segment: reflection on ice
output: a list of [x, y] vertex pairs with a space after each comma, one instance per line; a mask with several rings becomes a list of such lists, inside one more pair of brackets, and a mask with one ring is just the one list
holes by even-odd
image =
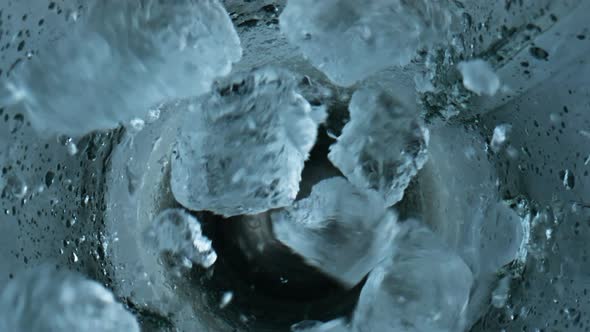
[[96, 282], [86, 279], [78, 274], [62, 271], [47, 266], [20, 274], [4, 288], [0, 295], [0, 331], [21, 332], [41, 331], [46, 332], [63, 332], [67, 331], [92, 332], [118, 332], [122, 331], [137, 332], [141, 331], [134, 316], [125, 310], [123, 306], [115, 301], [112, 293]]

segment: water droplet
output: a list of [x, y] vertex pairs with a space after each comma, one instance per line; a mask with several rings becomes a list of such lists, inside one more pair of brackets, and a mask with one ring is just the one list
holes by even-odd
[[539, 60], [548, 60], [549, 53], [545, 50], [539, 47], [534, 46], [529, 49], [530, 50], [530, 54], [535, 58]]
[[24, 121], [24, 116], [21, 114], [17, 114], [15, 115], [14, 115], [12, 120], [10, 124], [10, 132], [13, 134], [17, 132], [23, 127]]
[[5, 186], [5, 190], [13, 197], [20, 199], [24, 198], [28, 191], [28, 187], [25, 181], [19, 176], [15, 175], [10, 175], [6, 180]]
[[45, 183], [47, 188], [48, 188], [53, 184], [55, 175], [56, 174], [51, 171], [48, 171], [45, 176]]

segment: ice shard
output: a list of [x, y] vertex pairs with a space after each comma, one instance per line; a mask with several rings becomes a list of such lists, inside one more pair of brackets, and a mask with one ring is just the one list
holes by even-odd
[[459, 256], [447, 247], [427, 228], [411, 220], [404, 222], [395, 240], [395, 254], [372, 271], [361, 293], [353, 318], [354, 331], [362, 332], [371, 331], [422, 332], [455, 332], [464, 330], [464, 317], [469, 298], [473, 277], [472, 272]]
[[152, 223], [149, 228], [144, 231], [144, 239], [148, 246], [159, 253], [166, 252], [177, 255], [181, 258], [208, 268], [214, 264], [217, 258], [217, 254], [212, 247], [212, 241], [202, 234], [201, 226], [198, 220], [187, 212], [181, 209], [168, 209], [161, 212]]
[[412, 179], [428, 160], [427, 149], [429, 138], [429, 131], [423, 124], [417, 112], [406, 106], [384, 91], [376, 89], [363, 89], [354, 93], [349, 106], [351, 120], [346, 125], [336, 143], [330, 147], [329, 159], [354, 185], [361, 189], [377, 191], [384, 199], [388, 207], [402, 200], [406, 188]]
[[353, 186], [344, 178], [337, 177], [321, 181], [313, 187], [310, 196], [297, 202], [293, 206], [272, 213], [273, 230], [278, 240], [303, 257], [307, 263], [314, 266], [349, 287], [356, 285], [382, 260], [390, 255], [392, 240], [397, 231], [397, 215], [392, 211], [386, 209], [382, 198], [376, 193], [359, 190]]
[[388, 67], [407, 65], [419, 49], [444, 40], [450, 35], [457, 9], [451, 1], [418, 0], [414, 1], [396, 0], [367, 0], [363, 1], [353, 0], [289, 0], [280, 18], [280, 27], [290, 42], [299, 47], [312, 64], [326, 74], [334, 83], [344, 86], [350, 86], [378, 71]]
[[147, 116], [148, 108], [163, 100], [195, 96], [209, 91], [212, 82], [216, 77], [228, 74], [232, 66], [242, 56], [240, 42], [226, 11], [217, 0], [181, 0], [172, 2], [152, 0], [100, 0], [91, 3], [87, 12], [64, 38], [49, 42], [40, 52], [15, 71], [12, 78], [4, 86], [11, 96], [9, 102], [22, 103], [28, 112], [31, 123], [39, 132], [46, 134], [58, 133], [73, 136], [85, 134], [95, 130], [115, 128], [120, 123]]

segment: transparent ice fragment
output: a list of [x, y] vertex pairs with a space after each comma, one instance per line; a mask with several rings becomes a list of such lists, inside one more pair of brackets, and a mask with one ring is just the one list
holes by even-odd
[[303, 321], [299, 323], [295, 324], [291, 326], [291, 331], [294, 332], [346, 332], [351, 331], [347, 325], [345, 319], [336, 319], [325, 323], [317, 321]]
[[441, 239], [444, 243], [457, 252], [469, 267], [477, 281], [474, 285], [468, 309], [467, 321], [471, 324], [478, 320], [489, 306], [490, 294], [496, 281], [498, 273], [505, 265], [526, 254], [526, 221], [498, 196], [497, 175], [489, 160], [485, 151], [485, 142], [476, 132], [466, 131], [461, 127], [445, 126], [433, 130], [429, 153], [430, 159], [421, 172], [419, 188], [424, 205], [422, 209], [422, 218]]
[[486, 94], [484, 95], [492, 96], [497, 93], [501, 86], [500, 80], [490, 64], [483, 60], [479, 59], [474, 59], [476, 60], [465, 61], [458, 64], [458, 68], [463, 78], [463, 84], [465, 88], [479, 95]]
[[312, 64], [327, 75], [330, 80], [341, 86], [350, 86], [376, 72], [391, 66], [406, 65], [416, 55], [418, 50], [444, 40], [450, 36], [457, 9], [451, 1], [418, 0], [414, 1], [394, 0], [289, 0], [280, 17], [280, 28], [291, 43], [299, 47]]
[[118, 332], [122, 331], [139, 332], [139, 326], [134, 316], [125, 310], [121, 304], [116, 302], [112, 293], [97, 282], [86, 279], [82, 276], [71, 272], [59, 271], [49, 267], [41, 267], [21, 274], [7, 284], [0, 294], [0, 331], [21, 332], [41, 331], [46, 332], [61, 332], [68, 331], [91, 332]]
[[364, 89], [354, 93], [349, 106], [351, 119], [346, 125], [336, 143], [330, 147], [329, 159], [348, 179], [351, 183], [361, 189], [368, 189], [375, 190], [383, 196], [386, 204], [390, 206], [400, 201], [403, 197], [404, 191], [412, 179], [428, 160], [427, 147], [429, 140], [429, 131], [423, 124], [417, 112], [405, 106], [384, 91]]
[[216, 77], [228, 74], [232, 63], [242, 58], [240, 42], [226, 11], [217, 0], [182, 0], [174, 1], [140, 0], [127, 1], [113, 0], [100, 0], [89, 4], [88, 13], [77, 22], [65, 37], [51, 42], [45, 48], [15, 71], [15, 75], [5, 86], [12, 96], [12, 102], [22, 102], [29, 113], [32, 125], [40, 132], [68, 134], [74, 136], [85, 134], [93, 130], [114, 128], [120, 123], [128, 123], [131, 119], [144, 117], [151, 106], [165, 99], [189, 97], [202, 94], [210, 90], [211, 83]]
[[395, 240], [395, 254], [372, 271], [361, 293], [353, 318], [353, 326], [356, 331], [436, 332], [457, 332], [463, 330], [464, 316], [473, 280], [471, 271], [461, 258], [443, 244], [430, 230], [414, 221], [407, 221], [402, 224], [401, 229]]
[[501, 308], [505, 306], [508, 300], [509, 293], [510, 287], [510, 277], [504, 277], [498, 281], [497, 287], [492, 291], [492, 295], [491, 302], [493, 306], [497, 308]]
[[310, 104], [295, 90], [297, 83], [293, 75], [286, 71], [269, 68], [261, 68], [248, 73], [235, 75], [226, 82], [218, 84], [214, 91], [195, 102], [193, 112], [189, 112], [177, 144], [177, 154], [172, 160], [171, 187], [176, 200], [190, 210], [207, 210], [226, 216], [260, 213], [271, 209], [290, 205], [297, 195], [304, 163], [316, 139], [318, 125], [316, 111], [323, 113], [323, 109], [312, 109]]
[[360, 282], [378, 263], [390, 254], [392, 240], [397, 230], [397, 217], [395, 213], [386, 209], [383, 200], [377, 193], [358, 190], [343, 178], [337, 177], [321, 181], [313, 186], [310, 196], [297, 202], [292, 206], [272, 213], [273, 230], [278, 240], [303, 257], [306, 262], [348, 286], [353, 286]]
[[522, 244], [523, 236], [522, 218], [504, 202], [496, 202], [494, 203], [489, 203], [481, 220], [473, 220], [472, 232], [477, 232], [477, 235], [472, 238], [474, 241], [470, 243], [472, 251], [479, 251], [479, 255], [470, 259], [478, 265], [473, 265], [472, 270], [479, 272], [496, 273], [501, 267], [509, 263], [515, 259]]
[[158, 253], [167, 252], [177, 255], [182, 259], [188, 259], [188, 265], [191, 266], [190, 262], [198, 264], [205, 268], [211, 267], [215, 262], [217, 258], [217, 254], [212, 247], [212, 242], [207, 237], [203, 235], [199, 221], [187, 212], [181, 209], [167, 209], [160, 213], [149, 228], [144, 231], [144, 240], [147, 245]]
[[523, 232], [521, 217], [498, 197], [496, 181], [497, 175], [488, 160], [485, 150], [485, 142], [473, 133], [462, 132], [461, 128], [447, 126], [433, 131], [429, 151], [430, 159], [421, 174], [420, 189], [424, 201], [423, 218], [448, 246], [458, 251], [473, 271], [484, 271], [494, 274], [504, 265], [514, 259], [522, 240]]

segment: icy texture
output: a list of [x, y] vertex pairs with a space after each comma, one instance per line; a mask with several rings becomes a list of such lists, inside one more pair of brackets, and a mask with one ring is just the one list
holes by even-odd
[[305, 321], [295, 324], [291, 326], [291, 331], [294, 332], [347, 332], [351, 330], [343, 319], [336, 319], [331, 321], [324, 323], [317, 321]]
[[207, 268], [211, 267], [215, 262], [217, 258], [217, 254], [212, 247], [212, 242], [202, 234], [200, 223], [197, 219], [188, 213], [181, 209], [167, 209], [160, 213], [156, 218], [151, 226], [145, 231], [144, 236], [145, 242], [159, 253], [162, 252], [168, 252], [179, 256]]
[[497, 176], [489, 161], [485, 148], [485, 142], [474, 132], [466, 132], [463, 127], [444, 126], [432, 131], [432, 137], [429, 149], [429, 161], [421, 172], [419, 184], [420, 198], [423, 202], [422, 215], [424, 222], [428, 224], [444, 243], [457, 252], [470, 268], [476, 278], [468, 311], [468, 322], [473, 323], [479, 319], [490, 303], [490, 295], [500, 269], [515, 259], [523, 245], [524, 228], [522, 218], [498, 197]]
[[263, 68], [244, 74], [235, 75], [229, 81], [219, 85], [212, 93], [202, 98], [195, 103], [193, 112], [189, 113], [178, 141], [177, 154], [172, 160], [171, 186], [175, 198], [187, 208], [194, 210], [208, 210], [226, 216], [261, 213], [270, 209], [290, 205], [297, 195], [304, 163], [316, 139], [318, 123], [323, 117], [312, 110], [309, 103], [295, 89], [297, 83], [292, 73], [270, 68]]
[[422, 124], [417, 112], [406, 107], [384, 91], [363, 89], [355, 92], [350, 102], [350, 122], [346, 124], [336, 144], [330, 147], [329, 159], [357, 188], [377, 190], [384, 198], [387, 206], [391, 206], [402, 199], [406, 188], [412, 179], [427, 161], [427, 147], [429, 139], [428, 129]]
[[[522, 219], [509, 206], [502, 202], [487, 202], [484, 213], [482, 216], [472, 221], [471, 240], [468, 244], [470, 250], [463, 248], [464, 255], [472, 266], [474, 271], [495, 273], [503, 266], [514, 260], [521, 246], [523, 237]], [[475, 252], [479, 252], [479, 254], [469, 260], [469, 250]]]
[[395, 255], [390, 259], [385, 261], [372, 271], [361, 293], [353, 319], [355, 331], [363, 332], [372, 331], [413, 332], [459, 332], [463, 330], [464, 316], [473, 280], [472, 273], [462, 259], [450, 250], [428, 229], [414, 221], [408, 221], [403, 224], [402, 229], [395, 240]]
[[490, 64], [483, 60], [478, 59], [458, 63], [458, 68], [463, 78], [463, 85], [469, 90], [479, 95], [486, 94], [484, 95], [492, 96], [496, 94], [500, 88], [500, 79], [494, 71]]
[[0, 294], [0, 331], [21, 332], [30, 332], [34, 331], [45, 332], [118, 332], [122, 331], [135, 332], [141, 331], [134, 316], [125, 310], [123, 306], [115, 301], [112, 293], [96, 282], [87, 279], [77, 274], [61, 271], [48, 267], [42, 267], [19, 275], [9, 283]]
[[432, 142], [429, 148], [430, 160], [422, 173], [420, 190], [425, 204], [423, 214], [424, 221], [429, 224], [447, 245], [458, 251], [476, 275], [488, 273], [495, 274], [501, 267], [514, 259], [522, 242], [523, 231], [520, 217], [498, 197], [495, 171], [490, 165], [484, 149], [486, 144], [471, 133], [461, 133], [458, 128], [446, 127], [434, 131]]
[[331, 178], [320, 182], [313, 187], [310, 196], [283, 210], [272, 213], [273, 229], [277, 239], [299, 254], [309, 263], [348, 286], [353, 286], [360, 282], [372, 268], [389, 255], [391, 248], [391, 242], [397, 231], [397, 221], [394, 213], [385, 209], [383, 200], [377, 193], [360, 191], [343, 178]]
[[217, 0], [181, 0], [175, 1], [145, 0], [99, 0], [90, 5], [87, 17], [83, 17], [66, 37], [52, 42], [18, 70], [15, 77], [6, 86], [12, 93], [13, 101], [21, 101], [29, 112], [31, 123], [41, 132], [59, 133], [79, 135], [98, 129], [112, 128], [123, 122], [146, 115], [149, 107], [165, 99], [195, 96], [209, 91], [212, 82], [215, 77], [228, 74], [232, 64], [241, 58], [240, 42], [227, 13]]
[[[426, 118], [429, 118], [441, 116], [445, 119], [450, 119], [461, 113], [469, 110], [474, 94], [469, 91], [464, 87], [457, 71], [457, 64], [464, 55], [463, 47], [455, 48], [459, 45], [455, 44], [450, 47], [439, 47], [429, 52], [423, 60], [424, 64], [423, 70], [415, 74], [414, 78], [416, 89], [419, 95], [419, 102], [422, 108], [426, 113]], [[463, 44], [463, 38], [458, 38], [454, 41], [460, 41], [459, 46]], [[467, 15], [463, 17], [470, 21], [471, 17]]]
[[313, 65], [324, 72], [334, 83], [344, 86], [350, 86], [376, 72], [391, 66], [408, 64], [420, 48], [445, 40], [450, 34], [455, 8], [451, 1], [417, 0], [413, 1], [399, 0], [289, 0], [280, 18], [280, 28], [291, 43], [298, 46]]

